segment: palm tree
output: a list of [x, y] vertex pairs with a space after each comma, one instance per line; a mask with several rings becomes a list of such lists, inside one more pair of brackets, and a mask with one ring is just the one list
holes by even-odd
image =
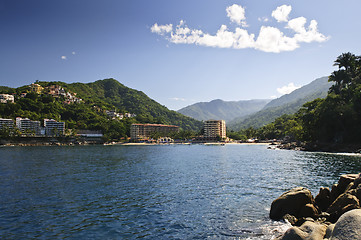
[[347, 91], [347, 95], [351, 94], [346, 90], [350, 88], [350, 85], [355, 85], [361, 83], [360, 77], [361, 75], [361, 60], [360, 56], [357, 56], [349, 52], [348, 53], [344, 53], [337, 57], [334, 63], [334, 66], [338, 66], [338, 70], [333, 72], [330, 76], [329, 79], [330, 82], [335, 82], [334, 84], [330, 89], [330, 93], [334, 93], [339, 94], [344, 90], [345, 94]]

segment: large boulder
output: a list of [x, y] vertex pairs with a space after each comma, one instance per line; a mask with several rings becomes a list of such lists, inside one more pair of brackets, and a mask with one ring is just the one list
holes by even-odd
[[307, 189], [302, 187], [298, 187], [290, 190], [281, 195], [281, 196], [272, 202], [270, 213], [270, 218], [274, 220], [281, 220], [284, 215], [289, 214], [296, 217], [297, 218], [299, 218], [300, 210], [307, 204], [313, 204], [314, 202], [313, 196], [312, 196], [311, 192]]
[[312, 221], [307, 221], [299, 227], [293, 227], [289, 228], [279, 240], [322, 240], [324, 237], [326, 233], [327, 225]]
[[299, 217], [300, 217], [303, 218], [301, 217], [308, 218], [306, 217], [316, 218], [317, 214], [318, 216], [318, 211], [316, 207], [312, 204], [308, 204], [304, 205], [300, 210], [299, 213]]
[[341, 216], [334, 226], [331, 235], [330, 240], [354, 240], [361, 239], [361, 209], [356, 209], [347, 212]]
[[354, 180], [354, 184], [353, 188], [355, 189], [360, 185], [361, 181], [361, 172], [360, 174], [358, 174], [357, 178]]
[[345, 192], [348, 188], [352, 187], [353, 186], [349, 184], [353, 183], [359, 176], [359, 174], [343, 174], [345, 175], [341, 175], [339, 181], [337, 182], [339, 183], [332, 186], [331, 195], [331, 202], [335, 201], [339, 196]]
[[339, 217], [346, 212], [351, 210], [360, 208], [360, 206], [359, 201], [357, 197], [348, 192], [346, 192], [338, 197], [331, 205], [327, 210], [327, 211], [330, 215], [330, 219], [329, 219], [332, 223], [336, 222]]
[[315, 204], [320, 210], [322, 212], [326, 211], [329, 207], [331, 203], [331, 199], [330, 197], [331, 193], [328, 187], [321, 187], [319, 193], [315, 198]]

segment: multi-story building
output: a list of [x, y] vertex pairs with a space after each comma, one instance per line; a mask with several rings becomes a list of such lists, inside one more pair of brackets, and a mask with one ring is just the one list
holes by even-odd
[[40, 85], [38, 84], [32, 83], [34, 84], [29, 85], [31, 91], [37, 93], [37, 94], [41, 94], [44, 88]]
[[24, 134], [30, 134], [32, 133], [36, 135], [41, 135], [41, 132], [40, 121], [34, 121], [27, 118], [16, 117], [16, 127]]
[[56, 120], [52, 119], [44, 119], [44, 121], [45, 135], [50, 136], [55, 136], [64, 135], [65, 131], [65, 122], [57, 122]]
[[13, 129], [14, 127], [14, 120], [12, 119], [8, 119], [0, 118], [0, 130], [5, 129], [3, 128], [9, 129]]
[[0, 103], [6, 103], [11, 102], [9, 103], [14, 103], [14, 96], [9, 94], [0, 94]]
[[132, 139], [149, 139], [152, 133], [159, 133], [164, 137], [168, 135], [169, 133], [173, 132], [177, 132], [179, 131], [179, 127], [174, 125], [151, 124], [133, 124], [132, 123], [130, 132], [131, 138]]
[[219, 138], [225, 139], [226, 137], [226, 125], [224, 120], [208, 120], [204, 122], [204, 137], [207, 139], [215, 139], [221, 137]]

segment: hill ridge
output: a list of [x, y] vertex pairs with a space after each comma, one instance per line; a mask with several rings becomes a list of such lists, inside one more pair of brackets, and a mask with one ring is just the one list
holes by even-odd
[[208, 102], [200, 102], [187, 106], [177, 111], [183, 114], [194, 118], [198, 120], [221, 119], [228, 121], [236, 117], [243, 116], [256, 112], [264, 107], [270, 100], [268, 99], [256, 99], [250, 100], [230, 101], [226, 101], [219, 99], [215, 99]]
[[263, 109], [251, 115], [241, 118], [237, 118], [232, 120], [227, 126], [229, 129], [236, 130], [252, 127], [257, 128], [261, 127], [271, 122], [277, 118], [285, 114], [292, 114], [296, 112], [301, 106], [307, 102], [311, 101], [318, 98], [325, 98], [332, 83], [328, 82], [328, 77], [322, 77], [316, 79], [310, 83], [299, 88], [290, 93], [273, 100], [266, 105]]

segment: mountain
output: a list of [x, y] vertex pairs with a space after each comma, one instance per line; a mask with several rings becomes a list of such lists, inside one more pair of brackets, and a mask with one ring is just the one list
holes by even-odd
[[[76, 94], [76, 98], [82, 99], [81, 103], [66, 104], [64, 100], [65, 96], [54, 96], [47, 94], [37, 94], [31, 91], [28, 86], [24, 86], [17, 88], [0, 87], [0, 93], [11, 93], [15, 95], [15, 103], [0, 104], [0, 117], [5, 118], [27, 117], [33, 120], [41, 120], [45, 118], [52, 118], [59, 121], [64, 121], [67, 128], [75, 130], [82, 129], [101, 130], [112, 138], [129, 136], [129, 131], [131, 123], [154, 123], [176, 125], [185, 130], [193, 130], [198, 131], [202, 126], [201, 122], [171, 110], [160, 104], [155, 101], [142, 92], [127, 87], [114, 79], [105, 79], [90, 83], [73, 83], [36, 81], [36, 83], [45, 88], [54, 85], [61, 86], [68, 93]], [[108, 117], [105, 110], [115, 110], [119, 113], [131, 113], [137, 116], [120, 120], [114, 120]], [[28, 92], [27, 97], [19, 97], [22, 92]]]
[[256, 112], [262, 109], [271, 100], [257, 100], [225, 101], [218, 99], [208, 102], [202, 102], [194, 104], [178, 110], [178, 112], [187, 116], [194, 118], [198, 120], [221, 119], [229, 121], [237, 117], [242, 117]]
[[323, 77], [313, 81], [309, 84], [295, 90], [289, 94], [284, 95], [279, 98], [275, 99], [271, 101], [260, 111], [245, 117], [236, 118], [227, 124], [227, 129], [237, 130], [251, 127], [258, 128], [270, 123], [277, 118], [285, 114], [292, 114], [297, 112], [305, 103], [313, 100], [319, 98], [325, 98], [332, 83], [328, 82], [328, 77]]

